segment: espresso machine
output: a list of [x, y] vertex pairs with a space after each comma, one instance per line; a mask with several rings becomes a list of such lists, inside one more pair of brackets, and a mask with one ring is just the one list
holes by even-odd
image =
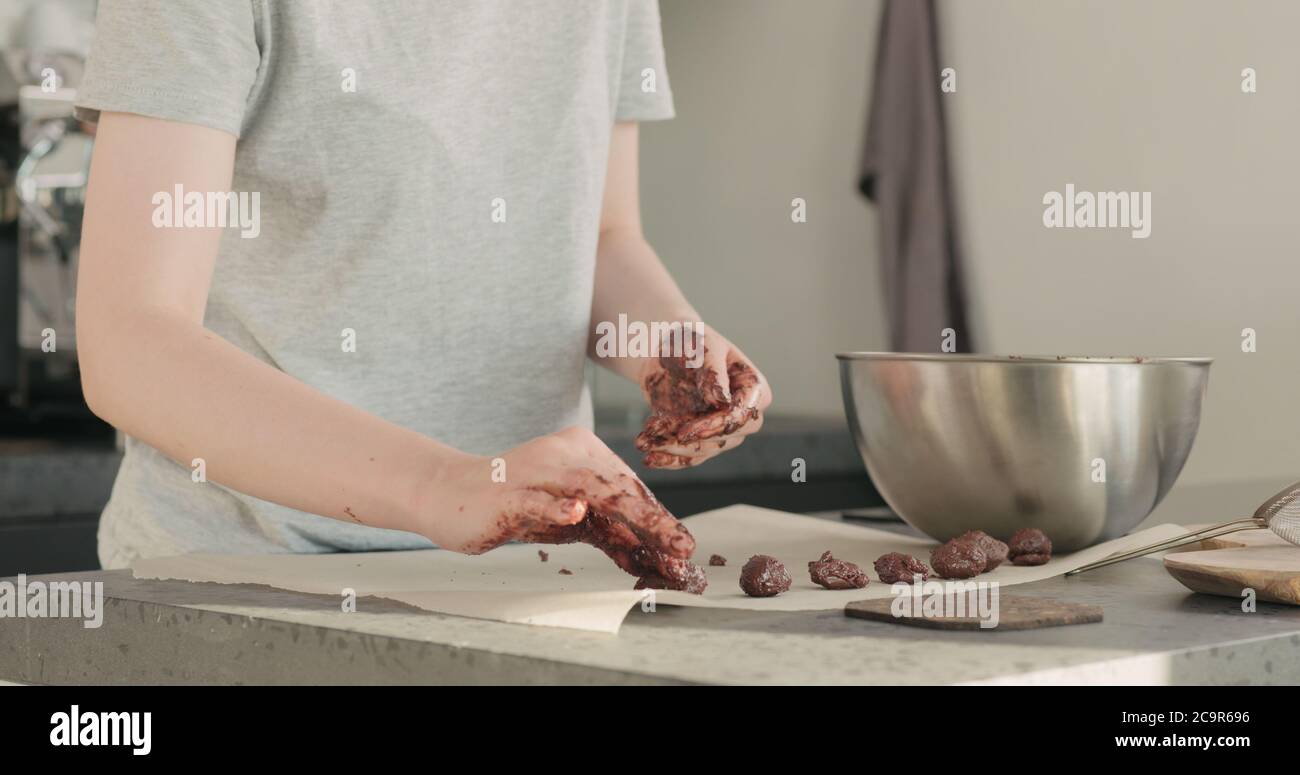
[[97, 423], [90, 414], [81, 395], [75, 340], [75, 287], [82, 218], [93, 138], [91, 130], [73, 118], [73, 107], [92, 31], [93, 4], [80, 0], [40, 0], [27, 7], [0, 56], [0, 433], [39, 433], [44, 429], [93, 429]]

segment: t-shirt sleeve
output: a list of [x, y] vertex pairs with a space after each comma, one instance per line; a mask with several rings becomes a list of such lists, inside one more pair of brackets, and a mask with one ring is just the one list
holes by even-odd
[[90, 122], [97, 121], [101, 111], [125, 112], [205, 126], [240, 135], [247, 105], [261, 66], [252, 4], [262, 0], [100, 0], [91, 50], [77, 100], [77, 117]]
[[658, 0], [629, 0], [625, 32], [620, 88], [615, 117], [617, 121], [640, 121], [669, 119], [675, 115], [674, 104], [666, 68]]

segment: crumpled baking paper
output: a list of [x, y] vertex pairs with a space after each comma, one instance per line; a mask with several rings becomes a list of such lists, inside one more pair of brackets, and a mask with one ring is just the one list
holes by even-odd
[[[871, 563], [880, 555], [894, 551], [911, 554], [927, 563], [932, 540], [852, 524], [737, 504], [688, 518], [686, 523], [698, 542], [694, 560], [705, 567], [710, 585], [703, 596], [671, 591], [632, 590], [635, 580], [614, 566], [600, 551], [586, 545], [543, 546], [523, 544], [507, 545], [476, 557], [441, 550], [311, 555], [227, 555], [197, 554], [138, 560], [132, 567], [135, 578], [264, 585], [297, 592], [341, 596], [351, 589], [358, 598], [372, 596], [396, 600], [433, 612], [506, 622], [616, 633], [629, 610], [637, 604], [780, 611], [840, 610], [847, 602], [890, 596], [890, 586], [877, 580]], [[1050, 578], [1118, 552], [1184, 534], [1186, 529], [1167, 523], [1064, 556], [1036, 568], [1005, 564], [975, 580], [1011, 585]], [[783, 561], [795, 582], [789, 592], [773, 598], [750, 598], [737, 586], [741, 567], [752, 554], [769, 554]], [[826, 551], [861, 566], [873, 580], [866, 588], [831, 591], [811, 583], [806, 565]], [[706, 566], [712, 553], [728, 559], [725, 567]], [[548, 553], [549, 562], [540, 561], [538, 549]]]

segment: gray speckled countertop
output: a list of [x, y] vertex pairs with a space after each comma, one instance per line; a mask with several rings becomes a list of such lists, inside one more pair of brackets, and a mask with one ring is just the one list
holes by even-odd
[[[1300, 608], [1260, 604], [1256, 613], [1242, 613], [1239, 600], [1191, 594], [1168, 576], [1157, 560], [1139, 560], [1070, 579], [1061, 578], [1017, 587], [1016, 593], [1102, 605], [1106, 615], [1103, 623], [1020, 632], [938, 632], [845, 618], [840, 612], [776, 613], [661, 607], [651, 614], [634, 609], [618, 636], [506, 624], [425, 613], [394, 603], [362, 598], [359, 613], [340, 613], [337, 598], [286, 593], [265, 588], [133, 580], [126, 571], [60, 576], [104, 581], [108, 598], [104, 627], [86, 631], [77, 620], [0, 620], [0, 679], [39, 683], [941, 683], [1300, 683]], [[1278, 488], [1274, 482], [1176, 489], [1152, 521], [1206, 522], [1246, 510]]]

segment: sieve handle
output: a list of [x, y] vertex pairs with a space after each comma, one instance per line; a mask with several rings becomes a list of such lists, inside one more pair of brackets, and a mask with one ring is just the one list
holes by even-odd
[[1100, 560], [1067, 572], [1065, 576], [1071, 576], [1158, 551], [1166, 550], [1239, 531], [1266, 528], [1266, 524], [1255, 518], [1246, 518], [1210, 527]]

